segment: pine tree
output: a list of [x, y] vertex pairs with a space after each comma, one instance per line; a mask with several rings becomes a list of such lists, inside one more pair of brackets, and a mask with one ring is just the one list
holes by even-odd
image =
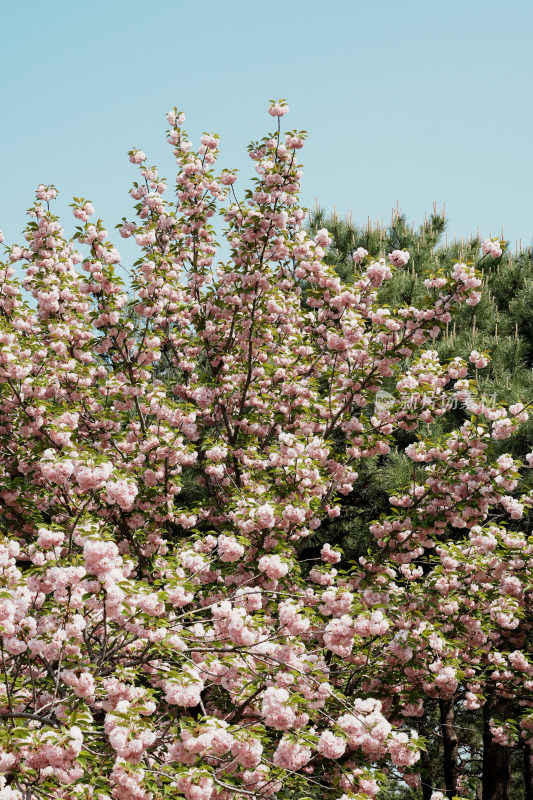
[[[458, 262], [480, 263], [484, 278], [481, 302], [475, 307], [463, 306], [456, 322], [435, 340], [434, 346], [443, 361], [459, 356], [467, 358], [474, 349], [490, 357], [489, 365], [481, 371], [472, 366], [468, 377], [476, 382], [482, 394], [508, 404], [533, 402], [533, 250], [529, 248], [513, 253], [506, 248], [500, 258], [481, 257], [481, 238], [475, 235], [467, 240], [448, 242], [444, 237], [446, 225], [445, 215], [434, 210], [418, 228], [408, 225], [406, 217], [396, 209], [388, 227], [379, 222], [356, 225], [349, 216], [342, 220], [336, 213], [329, 215], [320, 207], [310, 214], [309, 226], [311, 233], [326, 227], [333, 239], [326, 258], [336, 269], [341, 279], [350, 285], [359, 272], [352, 255], [357, 248], [364, 248], [372, 259], [386, 258], [394, 250], [407, 250], [411, 258], [406, 266], [395, 271], [379, 290], [380, 306], [395, 307], [410, 303], [422, 308], [435, 289], [427, 289], [423, 281], [440, 270], [448, 271]], [[410, 434], [400, 430], [397, 435], [397, 450], [388, 455], [367, 460], [352, 493], [341, 501], [343, 515], [322, 525], [316, 532], [316, 546], [330, 540], [342, 546], [348, 558], [360, 557], [374, 544], [368, 530], [370, 522], [389, 510], [388, 498], [410, 479], [413, 464], [400, 452], [415, 438]], [[518, 433], [501, 443], [501, 451], [522, 457], [531, 450], [533, 439], [533, 420]], [[462, 406], [446, 419], [448, 428], [468, 417], [468, 411]], [[433, 433], [439, 427], [432, 424]]]
[[[468, 377], [475, 381], [482, 394], [508, 404], [521, 402], [528, 406], [533, 400], [533, 248], [520, 249], [513, 253], [502, 240], [503, 252], [500, 258], [482, 257], [480, 236], [449, 243], [445, 237], [446, 219], [434, 209], [418, 228], [408, 225], [404, 215], [394, 211], [390, 225], [377, 224], [355, 225], [350, 217], [343, 219], [318, 208], [311, 214], [309, 226], [311, 233], [325, 227], [334, 238], [326, 257], [348, 285], [357, 277], [358, 267], [351, 255], [359, 248], [367, 250], [369, 259], [386, 258], [393, 250], [408, 250], [409, 262], [381, 286], [379, 297], [382, 308], [410, 304], [423, 308], [432, 290], [426, 288], [423, 280], [443, 270], [451, 270], [456, 262], [479, 263], [484, 277], [481, 302], [474, 308], [463, 306], [454, 324], [435, 339], [434, 346], [442, 362], [460, 355], [467, 360], [473, 349], [490, 358], [488, 366], [478, 371], [472, 364]], [[471, 781], [471, 789], [478, 796], [484, 782], [486, 794], [490, 792], [483, 777], [483, 708], [476, 712], [464, 711], [460, 688], [453, 699], [443, 703], [427, 702], [423, 717], [414, 722], [427, 743], [427, 753], [421, 764], [422, 788], [410, 790], [391, 776], [386, 795], [389, 799], [430, 798], [433, 790], [446, 787], [445, 763], [454, 759], [461, 773]], [[376, 546], [368, 529], [370, 522], [389, 510], [388, 497], [410, 481], [413, 465], [401, 452], [415, 436], [400, 430], [397, 435], [397, 449], [388, 455], [366, 461], [351, 494], [341, 499], [342, 513], [339, 518], [324, 522], [315, 533], [314, 549], [328, 541], [342, 546], [348, 559], [355, 559]], [[507, 789], [509, 798], [530, 797], [532, 784], [529, 748], [517, 746], [513, 750], [500, 748], [506, 771], [512, 775]], [[500, 450], [522, 458], [533, 448], [533, 424], [531, 420], [509, 439], [500, 442]], [[446, 421], [447, 426], [458, 425], [469, 416], [468, 410], [461, 405]], [[515, 521], [514, 526], [529, 531], [531, 523], [527, 515], [521, 520]], [[489, 745], [485, 757], [485, 767], [492, 756]], [[309, 544], [305, 556], [314, 554], [313, 545]], [[433, 435], [438, 434], [439, 424], [432, 424]], [[453, 742], [447, 742], [447, 733], [452, 735]], [[453, 528], [446, 535], [454, 538]], [[444, 723], [447, 718], [449, 725], [447, 732]]]

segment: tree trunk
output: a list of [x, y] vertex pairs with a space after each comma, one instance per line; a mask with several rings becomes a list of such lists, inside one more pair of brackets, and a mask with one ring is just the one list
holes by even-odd
[[533, 756], [532, 750], [530, 745], [525, 744], [523, 756], [524, 758], [523, 765], [524, 787], [524, 800], [533, 800], [533, 766], [531, 763], [531, 759]]
[[440, 721], [443, 740], [443, 767], [446, 791], [446, 797], [450, 799], [457, 795], [457, 786], [459, 777], [458, 748], [458, 741], [457, 732], [455, 727], [454, 706], [454, 698], [447, 700], [439, 700], [440, 716]]
[[489, 698], [484, 707], [483, 754], [483, 776], [482, 780], [483, 790], [483, 800], [510, 800], [511, 768], [510, 758], [512, 749], [494, 743], [489, 727], [489, 719], [494, 718], [504, 718], [507, 703], [504, 699]]

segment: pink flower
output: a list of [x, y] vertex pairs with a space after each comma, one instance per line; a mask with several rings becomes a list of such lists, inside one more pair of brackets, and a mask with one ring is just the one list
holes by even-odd
[[156, 241], [156, 232], [153, 230], [149, 230], [135, 236], [135, 240], [137, 245], [144, 246], [148, 246], [153, 245]]
[[146, 158], [145, 153], [141, 150], [134, 150], [130, 152], [129, 157], [130, 162], [134, 164], [141, 164]]
[[183, 679], [179, 682], [176, 680], [166, 682], [164, 686], [166, 701], [171, 704], [187, 707], [194, 707], [199, 705], [204, 685], [203, 681], [200, 677], [198, 672], [195, 668], [189, 667], [184, 670]]
[[404, 250], [395, 250], [389, 253], [389, 259], [392, 264], [397, 267], [403, 267], [408, 263], [410, 256], [408, 252]]
[[226, 458], [228, 454], [228, 451], [226, 447], [219, 446], [217, 445], [207, 450], [205, 454], [207, 459], [217, 462], [222, 460]]
[[340, 758], [344, 753], [346, 749], [346, 742], [343, 738], [336, 736], [330, 731], [323, 731], [320, 737], [318, 745], [318, 751], [327, 758], [334, 759]]
[[289, 112], [289, 108], [287, 104], [279, 102], [274, 103], [269, 107], [268, 112], [271, 116], [277, 117], [281, 117]]
[[494, 439], [501, 440], [509, 438], [515, 430], [511, 420], [507, 418], [499, 419], [494, 422], [492, 428], [492, 436]]
[[332, 550], [330, 543], [326, 543], [321, 550], [321, 559], [331, 564], [338, 563], [341, 559], [341, 555], [338, 551]]
[[239, 764], [247, 769], [251, 769], [257, 766], [261, 761], [261, 757], [263, 750], [261, 742], [256, 739], [250, 738], [242, 741], [236, 740], [235, 741], [231, 748], [232, 755], [234, 756]]
[[509, 406], [509, 413], [515, 422], [525, 422], [529, 419], [529, 415], [527, 411], [526, 412], [523, 403], [517, 403]]
[[[371, 263], [366, 270], [365, 275], [370, 282], [372, 286], [376, 288], [382, 285], [383, 282], [392, 278], [392, 273], [390, 267], [385, 263], [384, 259], [380, 259], [380, 261]], [[388, 320], [385, 320], [385, 324], [387, 324]], [[391, 320], [389, 324], [393, 321]]]
[[[387, 744], [393, 763], [397, 766], [411, 766], [417, 762], [420, 758], [420, 751], [413, 746], [407, 733], [401, 732], [393, 732]], [[411, 732], [413, 739], [416, 739], [417, 734], [413, 731]]]
[[46, 202], [56, 198], [57, 194], [57, 190], [52, 186], [45, 186], [41, 183], [36, 190], [36, 196], [37, 198]]
[[183, 794], [186, 800], [212, 800], [214, 784], [212, 778], [195, 771], [192, 771], [187, 774], [183, 774], [178, 777], [176, 781], [176, 786], [179, 792]]
[[327, 625], [324, 634], [324, 644], [334, 653], [344, 658], [351, 654], [353, 647], [355, 635], [353, 624], [353, 619], [346, 614], [341, 617], [330, 621]]
[[311, 758], [312, 754], [310, 747], [295, 742], [283, 737], [280, 742], [274, 754], [274, 762], [278, 767], [295, 771], [299, 770], [307, 764]]
[[104, 462], [96, 466], [82, 465], [76, 467], [74, 471], [76, 480], [79, 486], [83, 491], [99, 489], [103, 487], [113, 471], [113, 465], [109, 462]]
[[363, 262], [365, 258], [368, 254], [368, 251], [361, 247], [359, 247], [353, 252], [352, 256], [354, 263], [359, 264]]
[[40, 547], [47, 549], [55, 548], [63, 543], [65, 536], [64, 531], [57, 530], [39, 529], [37, 541]]
[[224, 171], [220, 177], [220, 182], [222, 185], [229, 186], [233, 184], [237, 181], [237, 175], [228, 171]]
[[501, 502], [502, 505], [509, 514], [512, 519], [521, 519], [523, 515], [524, 509], [524, 505], [514, 498], [506, 495], [507, 496], [502, 497]]
[[258, 565], [258, 569], [263, 572], [272, 580], [276, 580], [287, 575], [289, 568], [288, 563], [282, 561], [279, 555], [274, 554], [269, 556], [262, 556], [259, 560]]
[[278, 730], [286, 730], [294, 725], [296, 717], [295, 711], [287, 703], [290, 697], [289, 693], [286, 689], [280, 688], [270, 687], [265, 690], [263, 695], [261, 711], [264, 717], [265, 724]]
[[267, 503], [256, 508], [255, 518], [259, 528], [273, 528], [275, 520], [274, 511], [271, 505]]
[[447, 282], [446, 278], [442, 277], [435, 277], [437, 278], [425, 279], [423, 284], [428, 288], [441, 288], [445, 286]]
[[316, 234], [314, 238], [316, 244], [323, 248], [328, 246], [331, 242], [331, 237], [327, 229], [320, 229]]
[[74, 470], [74, 463], [69, 459], [60, 459], [62, 460], [50, 461], [41, 461], [41, 471], [44, 478], [52, 483], [63, 485], [68, 482]]
[[245, 551], [244, 546], [238, 543], [234, 536], [227, 536], [222, 534], [218, 538], [218, 550], [221, 562], [231, 562], [236, 561], [241, 558]]
[[209, 149], [213, 150], [217, 148], [217, 138], [211, 135], [205, 134], [201, 138], [201, 142], [203, 146]]
[[131, 222], [126, 222], [119, 228], [119, 232], [122, 238], [129, 238], [137, 227], [135, 223]]
[[463, 263], [459, 263], [454, 265], [452, 276], [457, 283], [461, 283], [464, 289], [475, 289], [481, 285], [481, 279], [476, 277], [474, 268]]
[[108, 481], [106, 485], [106, 494], [108, 503], [117, 503], [122, 509], [126, 511], [130, 510], [133, 506], [135, 498], [138, 493], [138, 487], [131, 481], [120, 479], [116, 481]]
[[85, 562], [85, 568], [89, 574], [93, 574], [102, 579], [108, 573], [115, 569], [121, 564], [122, 560], [118, 554], [118, 548], [114, 542], [88, 539], [84, 541], [83, 551]]
[[486, 356], [481, 354], [478, 351], [474, 350], [470, 354], [469, 361], [474, 364], [477, 369], [483, 368], [487, 366], [489, 362], [489, 360]]
[[451, 696], [457, 687], [458, 683], [456, 676], [456, 670], [451, 666], [445, 666], [439, 663], [436, 667], [437, 673], [435, 677], [435, 683], [439, 689], [444, 692], [444, 696]]
[[296, 636], [301, 634], [308, 630], [310, 626], [310, 620], [305, 616], [299, 613], [300, 609], [299, 607], [289, 600], [287, 600], [280, 604], [279, 609], [279, 617], [280, 625], [286, 628], [291, 635]]
[[492, 239], [485, 239], [482, 243], [482, 251], [484, 255], [489, 255], [493, 258], [499, 258], [503, 252], [498, 239], [490, 240]]
[[304, 144], [304, 139], [300, 136], [287, 134], [286, 139], [286, 147], [293, 149], [298, 149], [302, 148]]
[[202, 408], [208, 407], [214, 398], [214, 394], [212, 390], [204, 386], [198, 386], [192, 393], [192, 399]]

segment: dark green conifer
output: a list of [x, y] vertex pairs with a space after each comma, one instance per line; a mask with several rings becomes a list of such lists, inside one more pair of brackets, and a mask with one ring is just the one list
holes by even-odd
[[[365, 248], [371, 258], [378, 259], [397, 249], [410, 251], [410, 260], [404, 268], [396, 268], [391, 279], [379, 288], [379, 304], [384, 307], [397, 307], [411, 303], [423, 309], [434, 290], [425, 288], [424, 280], [442, 270], [451, 270], [456, 262], [477, 262], [483, 273], [482, 297], [477, 307], [462, 306], [453, 324], [433, 342], [442, 362], [460, 355], [467, 360], [473, 349], [490, 356], [489, 366], [479, 371], [471, 364], [468, 377], [476, 381], [482, 394], [509, 404], [521, 402], [527, 405], [533, 400], [533, 249], [513, 253], [507, 247], [500, 258], [482, 257], [480, 236], [466, 240], [449, 242], [444, 238], [446, 223], [444, 213], [433, 212], [418, 228], [408, 224], [405, 216], [396, 210], [388, 227], [379, 222], [358, 226], [349, 217], [342, 219], [336, 214], [328, 215], [318, 207], [310, 216], [309, 226], [311, 233], [325, 227], [333, 238], [326, 258], [346, 283], [351, 283], [358, 272], [351, 255], [359, 247]], [[315, 548], [326, 540], [342, 546], [348, 558], [357, 558], [374, 545], [368, 527], [370, 522], [389, 510], [388, 496], [397, 492], [411, 478], [413, 465], [401, 452], [414, 438], [412, 434], [399, 430], [396, 438], [397, 448], [387, 456], [365, 460], [351, 494], [340, 500], [342, 517], [324, 523], [316, 532]], [[533, 447], [533, 419], [510, 439], [498, 443], [499, 450], [521, 458]], [[466, 409], [459, 408], [442, 423], [431, 424], [431, 435], [437, 435], [441, 426], [454, 427], [469, 415]]]
[[[349, 218], [344, 219], [317, 209], [310, 217], [310, 232], [326, 227], [334, 239], [326, 257], [346, 283], [352, 282], [356, 273], [352, 254], [359, 246], [368, 251], [370, 257], [378, 259], [397, 249], [410, 251], [410, 261], [379, 288], [379, 305], [393, 307], [412, 303], [421, 308], [427, 305], [429, 291], [422, 282], [440, 269], [451, 270], [456, 262], [478, 262], [483, 274], [482, 298], [476, 307], [463, 306], [451, 326], [436, 339], [433, 346], [442, 361], [460, 356], [467, 360], [472, 350], [488, 355], [491, 361], [485, 369], [477, 370], [471, 365], [468, 377], [477, 382], [480, 392], [509, 405], [520, 402], [529, 407], [533, 400], [533, 248], [512, 252], [505, 247], [501, 258], [482, 257], [480, 236], [464, 241], [448, 242], [445, 237], [445, 216], [434, 211], [418, 228], [408, 225], [405, 216], [396, 211], [389, 226], [367, 224], [359, 227]], [[413, 462], [402, 454], [405, 447], [415, 436], [400, 430], [396, 438], [396, 447], [389, 455], [366, 460], [359, 466], [359, 476], [350, 495], [339, 499], [343, 511], [339, 518], [324, 522], [306, 546], [305, 557], [316, 555], [319, 548], [326, 540], [343, 547], [347, 559], [355, 559], [376, 546], [368, 529], [371, 521], [390, 511], [388, 496], [400, 492], [412, 476]], [[433, 790], [445, 788], [445, 741], [442, 724], [442, 711], [437, 700], [427, 700], [423, 717], [411, 720], [428, 744], [420, 763], [422, 787], [411, 790], [392, 773], [381, 794], [385, 800], [429, 800]], [[470, 784], [470, 791], [478, 797], [483, 781], [483, 709], [474, 712], [463, 709], [460, 686], [448, 709], [459, 745], [455, 755], [460, 772]], [[532, 796], [533, 780], [528, 751], [519, 745], [509, 753], [512, 776], [508, 797], [512, 800]], [[496, 443], [498, 451], [522, 458], [533, 449], [533, 418], [510, 438]], [[453, 413], [430, 427], [432, 437], [468, 418], [468, 410], [459, 406]], [[529, 533], [531, 528], [531, 514], [507, 526], [522, 527]], [[445, 534], [454, 537], [453, 528]]]

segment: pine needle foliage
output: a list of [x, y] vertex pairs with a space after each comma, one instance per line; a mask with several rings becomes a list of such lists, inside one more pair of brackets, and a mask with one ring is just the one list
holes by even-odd
[[[406, 266], [395, 271], [379, 290], [379, 306], [395, 308], [409, 303], [421, 308], [431, 302], [433, 289], [427, 289], [423, 280], [442, 270], [451, 270], [457, 262], [475, 262], [483, 272], [482, 299], [476, 307], [462, 306], [454, 323], [435, 340], [433, 345], [443, 362], [459, 355], [467, 360], [471, 351], [476, 350], [490, 357], [490, 365], [481, 371], [471, 367], [468, 377], [475, 380], [482, 394], [510, 404], [520, 402], [526, 405], [533, 403], [533, 250], [529, 248], [513, 253], [505, 246], [501, 258], [481, 257], [481, 237], [474, 236], [466, 240], [448, 242], [445, 237], [446, 217], [434, 208], [419, 226], [409, 225], [406, 217], [396, 209], [389, 224], [367, 222], [364, 226], [355, 224], [350, 216], [343, 218], [318, 207], [310, 214], [309, 229], [312, 234], [325, 227], [333, 239], [326, 258], [345, 283], [351, 284], [359, 273], [351, 255], [360, 246], [374, 259], [385, 258], [395, 249], [408, 250], [411, 258]], [[321, 526], [305, 552], [310, 554], [326, 540], [340, 545], [349, 559], [357, 558], [375, 545], [367, 527], [370, 522], [389, 510], [388, 495], [395, 493], [412, 478], [413, 464], [400, 453], [414, 439], [413, 435], [399, 431], [395, 450], [388, 456], [367, 460], [351, 493], [340, 501], [342, 512], [340, 517]], [[533, 448], [533, 419], [511, 438], [500, 443], [500, 450], [521, 458]], [[460, 407], [445, 420], [448, 430], [469, 417], [466, 409]], [[431, 435], [445, 432], [441, 424], [432, 424]], [[530, 527], [528, 519], [515, 524]]]

